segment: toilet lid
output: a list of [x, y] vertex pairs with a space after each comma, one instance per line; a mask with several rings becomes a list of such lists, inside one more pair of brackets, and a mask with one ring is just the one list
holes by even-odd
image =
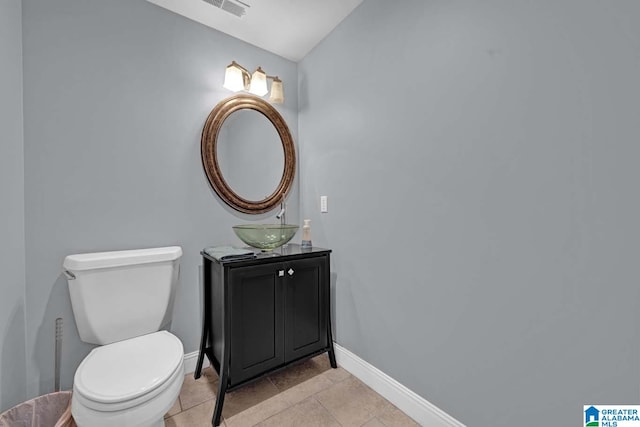
[[103, 403], [116, 403], [134, 399], [152, 391], [165, 383], [180, 365], [184, 355], [182, 344], [178, 338], [165, 331], [150, 334], [102, 346], [95, 349], [86, 357], [77, 369], [74, 380], [74, 390], [92, 401]]

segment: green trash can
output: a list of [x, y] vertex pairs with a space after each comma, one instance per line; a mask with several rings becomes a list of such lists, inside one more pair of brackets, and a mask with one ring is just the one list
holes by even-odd
[[43, 395], [22, 403], [0, 414], [0, 427], [77, 427], [71, 415], [71, 391], [65, 391]]

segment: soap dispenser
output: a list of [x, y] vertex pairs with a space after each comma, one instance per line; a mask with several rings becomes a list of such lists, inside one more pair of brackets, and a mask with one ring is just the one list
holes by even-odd
[[301, 248], [311, 248], [312, 246], [311, 235], [310, 219], [304, 219], [304, 223], [303, 227], [302, 234]]

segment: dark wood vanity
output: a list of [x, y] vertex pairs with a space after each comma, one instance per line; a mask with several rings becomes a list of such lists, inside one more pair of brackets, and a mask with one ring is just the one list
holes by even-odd
[[200, 377], [205, 354], [218, 374], [220, 379], [212, 425], [219, 426], [225, 393], [298, 361], [327, 352], [332, 367], [336, 367], [331, 328], [330, 309], [330, 250], [319, 248], [302, 249], [299, 245], [291, 244], [284, 248], [279, 248], [269, 253], [259, 253], [256, 259], [228, 261], [219, 261], [202, 251], [204, 274], [204, 310], [200, 351], [194, 375], [196, 379]]

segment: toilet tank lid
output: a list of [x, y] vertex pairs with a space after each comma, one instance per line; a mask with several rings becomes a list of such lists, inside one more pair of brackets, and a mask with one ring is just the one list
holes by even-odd
[[64, 260], [63, 265], [66, 270], [75, 271], [117, 267], [129, 265], [151, 263], [157, 262], [172, 261], [180, 258], [182, 254], [182, 249], [178, 246], [143, 249], [78, 254], [67, 256]]

